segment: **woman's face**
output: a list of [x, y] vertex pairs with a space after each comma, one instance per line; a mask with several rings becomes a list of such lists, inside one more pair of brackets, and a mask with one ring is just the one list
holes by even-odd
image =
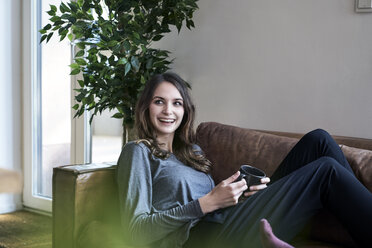
[[174, 134], [174, 133], [180, 125], [182, 121], [184, 113], [183, 100], [180, 93], [174, 85], [165, 81], [160, 83], [156, 89], [149, 107], [149, 113], [151, 122], [154, 128], [158, 138], [171, 135], [172, 139]]

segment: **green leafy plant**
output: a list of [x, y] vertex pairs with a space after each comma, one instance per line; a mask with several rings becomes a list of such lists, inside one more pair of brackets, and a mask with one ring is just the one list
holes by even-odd
[[49, 11], [50, 23], [38, 31], [42, 34], [40, 42], [48, 42], [54, 34], [58, 35], [61, 41], [67, 37], [80, 49], [75, 54], [74, 61], [71, 65], [71, 75], [82, 74], [82, 79], [78, 81], [80, 88], [76, 89], [77, 93], [75, 98], [77, 102], [73, 107], [76, 111], [75, 117], [80, 116], [87, 110], [91, 111], [91, 122], [94, 116], [106, 109], [117, 111], [112, 117], [122, 119], [124, 128], [132, 128], [134, 123], [134, 109], [139, 94], [143, 89], [145, 83], [152, 75], [167, 71], [172, 62], [169, 58], [170, 51], [152, 48], [153, 43], [163, 38], [164, 34], [171, 32], [171, 26], [175, 26], [179, 33], [184, 23], [189, 30], [195, 26], [192, 20], [194, 11], [198, 8], [195, 0], [76, 0], [78, 1], [61, 2], [58, 8], [52, 4]]

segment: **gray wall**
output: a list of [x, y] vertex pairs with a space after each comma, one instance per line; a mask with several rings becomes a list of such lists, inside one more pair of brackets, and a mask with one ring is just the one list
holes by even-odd
[[338, 135], [372, 138], [372, 30], [372, 13], [355, 13], [353, 0], [230, 0], [199, 0], [199, 8], [194, 17], [196, 27], [193, 31], [184, 30], [178, 35], [174, 32], [158, 45], [172, 51], [175, 58], [174, 70], [193, 84], [193, 96], [198, 109], [197, 121], [215, 121], [252, 128], [282, 131], [303, 132], [320, 127]]

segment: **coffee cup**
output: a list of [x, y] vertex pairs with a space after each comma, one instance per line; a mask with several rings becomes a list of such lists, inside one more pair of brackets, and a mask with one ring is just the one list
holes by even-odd
[[239, 170], [240, 172], [239, 178], [236, 180], [239, 181], [242, 179], [243, 179], [246, 181], [248, 188], [247, 192], [248, 190], [249, 192], [249, 187], [253, 185], [257, 185], [262, 184], [261, 181], [262, 178], [266, 177], [266, 176], [265, 172], [255, 167], [248, 165], [242, 165]]

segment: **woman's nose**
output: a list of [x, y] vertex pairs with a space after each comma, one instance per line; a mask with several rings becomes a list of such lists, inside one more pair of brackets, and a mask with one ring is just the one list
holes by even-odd
[[163, 109], [163, 113], [166, 114], [170, 114], [172, 111], [172, 106], [169, 104], [165, 104]]

